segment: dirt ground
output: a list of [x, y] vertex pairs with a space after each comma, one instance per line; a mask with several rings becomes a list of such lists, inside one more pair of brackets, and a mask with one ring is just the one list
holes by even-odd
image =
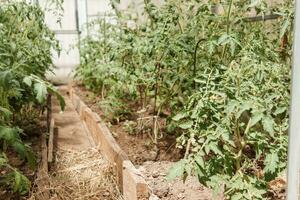
[[135, 135], [129, 135], [124, 129], [124, 122], [119, 123], [121, 124], [114, 125], [110, 128], [116, 140], [120, 146], [126, 153], [131, 161], [136, 165], [140, 165], [147, 161], [178, 161], [181, 157], [180, 150], [175, 149], [175, 141], [174, 137], [166, 137], [158, 141], [158, 146], [154, 145], [148, 135], [143, 134]]
[[211, 200], [211, 191], [203, 186], [199, 183], [196, 177], [188, 177], [185, 182], [178, 178], [173, 181], [169, 182], [166, 180], [166, 176], [168, 173], [169, 169], [173, 166], [174, 162], [165, 161], [161, 161], [157, 162], [147, 161], [142, 164], [138, 169], [142, 172], [146, 180], [152, 189], [153, 193], [162, 200]]
[[[142, 172], [147, 182], [153, 190], [152, 192], [160, 199], [165, 200], [207, 200], [211, 199], [211, 191], [200, 184], [196, 177], [188, 177], [185, 183], [180, 179], [176, 179], [170, 183], [166, 181], [166, 176], [171, 166], [183, 156], [182, 152], [174, 146], [176, 145], [176, 136], [166, 136], [159, 140], [157, 145], [153, 144], [150, 137], [146, 134], [130, 134], [124, 130], [125, 120], [123, 120], [116, 124], [107, 124], [116, 140], [138, 169]], [[96, 102], [101, 100], [101, 99], [81, 86], [75, 86], [76, 93], [95, 113], [97, 113], [104, 119], [103, 113]]]

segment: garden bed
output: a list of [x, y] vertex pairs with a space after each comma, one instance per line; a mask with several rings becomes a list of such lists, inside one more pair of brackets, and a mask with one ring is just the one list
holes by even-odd
[[[158, 145], [153, 144], [148, 134], [130, 134], [124, 130], [124, 124], [127, 120], [125, 119], [116, 123], [106, 123], [111, 131], [114, 137], [122, 149], [127, 154], [129, 158], [143, 175], [152, 192], [160, 199], [167, 200], [208, 200], [212, 198], [211, 191], [200, 184], [196, 177], [189, 177], [185, 183], [179, 178], [171, 182], [166, 181], [166, 177], [170, 169], [176, 161], [180, 160], [184, 156], [180, 149], [176, 149], [176, 140], [174, 136], [166, 135], [158, 141]], [[81, 86], [75, 86], [75, 93], [95, 112], [105, 119], [102, 111], [97, 105], [97, 101], [102, 100], [93, 93]], [[134, 120], [131, 116], [130, 121]]]
[[[112, 123], [107, 121], [107, 124], [111, 131], [114, 137], [120, 146], [126, 153], [131, 161], [136, 165], [139, 165], [147, 161], [172, 161], [174, 162], [179, 160], [183, 157], [183, 153], [180, 149], [176, 149], [176, 139], [175, 135], [171, 135], [163, 134], [163, 138], [159, 139], [157, 145], [153, 144], [153, 142], [147, 133], [128, 133], [126, 129], [126, 125], [127, 121], [136, 122], [137, 118], [134, 114], [117, 122]], [[101, 97], [97, 96], [92, 92], [80, 85], [76, 85], [75, 88], [76, 93], [87, 105], [103, 119], [107, 119], [103, 112], [99, 106], [99, 102], [101, 102]], [[139, 109], [135, 101], [132, 105], [133, 113], [137, 113]]]
[[[196, 176], [200, 183], [206, 185], [216, 193], [223, 192], [226, 199], [276, 199], [270, 186], [286, 168], [287, 159], [289, 118], [291, 60], [293, 8], [293, 1], [270, 4], [265, 1], [246, 2], [234, 1], [223, 2], [207, 1], [200, 3], [196, 1], [167, 1], [163, 6], [156, 6], [145, 0], [144, 5], [146, 19], [144, 23], [136, 23], [133, 27], [125, 25], [131, 15], [119, 14], [114, 24], [102, 18], [98, 18], [88, 25], [97, 29], [97, 33], [91, 37], [83, 38], [80, 42], [81, 61], [75, 72], [76, 79], [95, 94], [86, 94], [80, 91], [82, 97], [90, 107], [101, 115], [123, 149], [137, 166], [148, 160], [155, 162], [162, 161], [181, 161], [175, 163], [167, 176], [169, 180], [178, 177], [185, 179], [187, 175]], [[265, 22], [264, 16], [278, 12], [276, 20]], [[175, 143], [179, 149], [174, 148]], [[249, 18], [250, 13], [254, 18]]]
[[[176, 149], [175, 145], [176, 138], [172, 136], [164, 134], [164, 138], [158, 140], [158, 145], [151, 143], [151, 138], [146, 134], [130, 134], [124, 129], [127, 118], [124, 118], [120, 121], [112, 123], [106, 120], [106, 124], [109, 128], [117, 142], [137, 168], [143, 175], [152, 192], [156, 196], [152, 199], [173, 200], [208, 200], [212, 199], [212, 191], [200, 184], [196, 176], [190, 176], [183, 182], [182, 178], [177, 178], [171, 182], [167, 181], [167, 176], [172, 166], [183, 157], [183, 153], [180, 149]], [[101, 98], [81, 85], [74, 85], [75, 92], [86, 105], [99, 115], [103, 120], [106, 117], [99, 106], [99, 102], [101, 102]], [[285, 198], [285, 188], [286, 184], [284, 175], [282, 175], [269, 183], [268, 199], [281, 200]], [[131, 115], [128, 119], [134, 120]], [[222, 199], [221, 195], [218, 199]]]

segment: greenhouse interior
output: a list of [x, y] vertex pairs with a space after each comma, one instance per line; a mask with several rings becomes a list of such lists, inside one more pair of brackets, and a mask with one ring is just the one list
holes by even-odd
[[0, 200], [196, 200], [300, 200], [299, 172], [300, 168], [300, 48], [300, 2], [291, 0], [0, 0]]

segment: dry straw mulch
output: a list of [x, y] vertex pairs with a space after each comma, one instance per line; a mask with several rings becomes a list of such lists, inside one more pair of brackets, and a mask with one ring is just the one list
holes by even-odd
[[[57, 151], [55, 164], [49, 176], [45, 177], [43, 181], [37, 179], [30, 199], [31, 200], [49, 199], [56, 200], [92, 200], [96, 199], [105, 200], [123, 200], [115, 179], [115, 173], [113, 167], [104, 159], [96, 148], [91, 148], [84, 151], [61, 149]], [[41, 182], [45, 182], [46, 179], [47, 184], [40, 184]]]

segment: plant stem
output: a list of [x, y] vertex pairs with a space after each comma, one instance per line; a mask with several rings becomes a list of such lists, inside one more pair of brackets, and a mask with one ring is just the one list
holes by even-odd
[[[230, 18], [233, 4], [233, 0], [230, 0], [228, 11], [227, 10], [226, 24], [227, 28], [226, 26], [226, 32], [228, 36], [230, 32]], [[224, 58], [227, 47], [227, 45], [226, 43], [223, 49], [222, 58]]]
[[235, 131], [237, 139], [239, 144], [238, 143], [239, 148], [238, 153], [236, 159], [236, 171], [239, 171], [241, 165], [242, 149], [241, 147], [242, 141], [239, 129], [239, 121], [237, 118], [235, 121]]
[[[197, 51], [199, 46], [202, 41], [204, 41], [203, 37], [201, 40], [200, 38], [196, 44], [194, 51], [194, 62], [193, 75], [194, 80], [196, 77], [197, 60]], [[196, 89], [196, 84], [195, 79], [193, 83], [194, 85], [194, 89]]]
[[191, 139], [189, 139], [187, 143], [187, 145], [184, 157], [186, 159], [189, 154], [190, 149], [191, 145]]
[[154, 113], [156, 113], [156, 108], [157, 100], [158, 92], [159, 88], [158, 90], [159, 85], [158, 82], [160, 74], [160, 70], [161, 66], [160, 63], [157, 63], [156, 66], [156, 72], [157, 70], [156, 74], [155, 87], [154, 102]]
[[[241, 136], [239, 131], [237, 131], [238, 135], [239, 147], [240, 147], [238, 153], [238, 155], [236, 159], [236, 171], [239, 171], [241, 167], [241, 162], [242, 158], [243, 150], [244, 149], [246, 144], [245, 142], [245, 138]], [[246, 128], [244, 132], [244, 136], [249, 132], [251, 121], [251, 119], [250, 119], [247, 124]], [[238, 119], [237, 122], [237, 128], [238, 130], [239, 123]]]
[[233, 4], [233, 0], [230, 0], [230, 2], [228, 10], [226, 22], [227, 24], [227, 28], [226, 31], [228, 35], [230, 32], [230, 18]]

